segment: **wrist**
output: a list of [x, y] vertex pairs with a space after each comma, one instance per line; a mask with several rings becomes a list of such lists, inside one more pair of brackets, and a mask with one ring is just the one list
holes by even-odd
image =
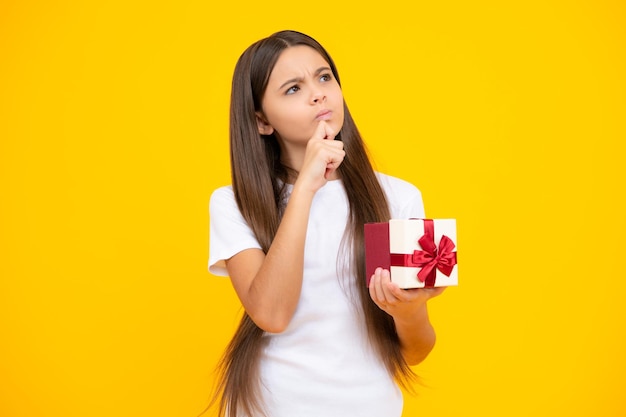
[[414, 308], [401, 310], [394, 314], [392, 316], [396, 325], [396, 326], [409, 327], [414, 327], [430, 323], [427, 309], [425, 303], [419, 305]]
[[306, 183], [306, 180], [301, 177], [299, 177], [294, 184], [293, 188], [291, 193], [290, 200], [294, 198], [301, 199], [312, 199], [316, 193], [319, 188], [313, 185]]

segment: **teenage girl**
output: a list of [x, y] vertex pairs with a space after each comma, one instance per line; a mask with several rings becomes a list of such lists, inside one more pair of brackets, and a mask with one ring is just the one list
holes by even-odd
[[420, 363], [432, 350], [436, 337], [427, 312], [427, 301], [442, 292], [441, 288], [402, 290], [390, 280], [389, 271], [378, 268], [366, 287], [364, 252], [364, 223], [400, 218], [425, 218], [420, 191], [409, 183], [374, 171], [359, 133], [343, 97], [338, 74], [332, 59], [319, 43], [305, 34], [283, 30], [253, 44], [240, 56], [233, 76], [230, 117], [230, 153], [233, 185], [215, 189], [210, 202], [210, 272], [229, 276], [246, 313], [222, 360], [218, 396], [220, 415], [231, 417], [396, 417], [402, 414], [402, 396], [399, 386], [407, 386], [414, 375], [409, 366]]

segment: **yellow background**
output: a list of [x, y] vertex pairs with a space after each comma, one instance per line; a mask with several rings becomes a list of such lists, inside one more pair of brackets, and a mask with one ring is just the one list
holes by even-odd
[[240, 308], [227, 279], [210, 276], [206, 269], [208, 249], [208, 199], [213, 188], [229, 183], [227, 125], [230, 79], [237, 56], [253, 41], [286, 27], [310, 33], [329, 49], [339, 68], [347, 101], [380, 170], [407, 179], [422, 189], [428, 217], [454, 217], [458, 219], [460, 284], [431, 303], [432, 318], [438, 332], [438, 345], [430, 357], [415, 370], [425, 379], [416, 397], [407, 397], [404, 416], [620, 416], [626, 414], [623, 392], [626, 370], [624, 233], [624, 141], [626, 137], [626, 6], [620, 1], [339, 2], [79, 1], [2, 0], [0, 14], [0, 415], [9, 417], [42, 416], [142, 416], [195, 417], [204, 407], [213, 382], [212, 370], [234, 328]]

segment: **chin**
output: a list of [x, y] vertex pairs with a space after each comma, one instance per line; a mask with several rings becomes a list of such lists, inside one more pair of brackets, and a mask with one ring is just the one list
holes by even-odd
[[342, 127], [343, 129], [343, 122], [340, 123], [334, 124], [331, 124], [331, 126], [335, 132], [337, 132], [336, 136], [340, 134]]

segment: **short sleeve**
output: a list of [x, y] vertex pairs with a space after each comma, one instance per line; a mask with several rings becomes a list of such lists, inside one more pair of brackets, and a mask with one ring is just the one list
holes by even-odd
[[241, 214], [235, 200], [232, 186], [225, 186], [217, 189], [212, 193], [209, 206], [210, 224], [209, 261], [208, 267], [210, 272], [215, 275], [227, 276], [228, 274], [224, 261], [246, 249], [256, 248], [262, 249], [253, 232]]
[[426, 218], [422, 196], [420, 190], [412, 184], [404, 180], [383, 174], [377, 173], [381, 185], [386, 194], [390, 208], [391, 218], [398, 219], [421, 218]]

